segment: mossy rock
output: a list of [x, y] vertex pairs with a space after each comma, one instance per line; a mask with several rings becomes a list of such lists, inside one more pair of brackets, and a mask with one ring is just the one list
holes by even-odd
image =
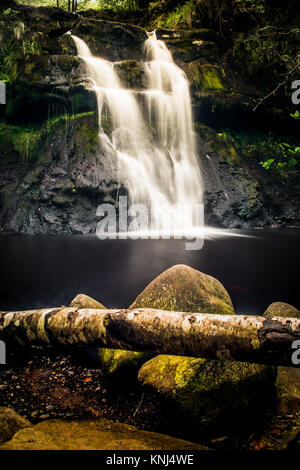
[[196, 85], [203, 90], [211, 90], [226, 91], [227, 87], [225, 79], [225, 73], [223, 69], [218, 66], [209, 64], [203, 64], [201, 60], [197, 60], [188, 64], [187, 75], [190, 81]]
[[291, 305], [287, 303], [281, 302], [272, 302], [268, 307], [264, 313], [264, 316], [269, 318], [274, 317], [285, 317], [300, 318], [300, 311]]
[[84, 308], [91, 309], [105, 309], [105, 308], [102, 303], [101, 303], [90, 297], [84, 294], [78, 294], [71, 302], [69, 306], [72, 307]]
[[121, 82], [123, 87], [128, 88], [138, 89], [142, 89], [146, 87], [146, 77], [144, 65], [139, 62], [134, 60], [124, 60], [114, 64], [114, 69], [117, 73]]
[[205, 143], [205, 152], [212, 152], [216, 153], [223, 162], [232, 165], [238, 165], [242, 163], [242, 158], [238, 151], [232, 143], [228, 141], [227, 137], [223, 133], [218, 133], [209, 127], [201, 124], [196, 126], [196, 130], [198, 135]]
[[[153, 280], [137, 298], [129, 308], [141, 308], [143, 307], [174, 311], [184, 311], [229, 314], [234, 314], [234, 310], [229, 295], [224, 288], [221, 283], [212, 277], [199, 272], [187, 266], [179, 265], [169, 269]], [[146, 353], [139, 352], [108, 349], [99, 349], [99, 360], [104, 371], [113, 378], [118, 378], [130, 372], [133, 380], [142, 364], [149, 360], [153, 355]]]
[[159, 355], [143, 365], [139, 372], [138, 377], [141, 384], [157, 392], [164, 398], [180, 421], [183, 428], [191, 426], [200, 432], [207, 431], [212, 437], [224, 433], [228, 435], [235, 432], [239, 426], [243, 425], [243, 420], [250, 420], [259, 421], [260, 415], [270, 400], [274, 390], [275, 373], [274, 369], [268, 366], [230, 361], [220, 361], [165, 355]]
[[137, 372], [144, 363], [148, 360], [153, 357], [153, 354], [149, 354], [141, 352], [129, 351], [124, 350], [103, 348], [99, 348], [98, 353], [98, 357], [102, 370], [113, 379], [118, 379], [118, 380], [122, 377], [126, 378], [130, 377], [134, 381], [136, 378]]
[[0, 407], [0, 443], [7, 441], [13, 437], [16, 433], [22, 429], [27, 428], [33, 426], [29, 421], [18, 414], [13, 410], [9, 408], [4, 407]]
[[185, 265], [175, 265], [164, 272], [154, 279], [139, 295], [129, 308], [140, 308], [144, 307], [170, 311], [193, 312], [231, 315], [235, 313], [229, 294], [218, 280], [210, 276]]
[[110, 450], [208, 450], [207, 447], [197, 444], [156, 433], [139, 430], [135, 427], [102, 419], [91, 421], [84, 420], [78, 421], [66, 421], [55, 419], [40, 422], [28, 430], [26, 429], [19, 432], [8, 442], [0, 446], [0, 450]]

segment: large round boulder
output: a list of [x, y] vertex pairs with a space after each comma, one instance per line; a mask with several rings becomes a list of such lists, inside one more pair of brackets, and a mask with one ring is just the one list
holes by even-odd
[[264, 316], [269, 318], [274, 317], [299, 317], [300, 319], [300, 311], [291, 305], [287, 303], [281, 302], [272, 302], [268, 307], [264, 313]]
[[251, 428], [251, 422], [254, 423], [267, 406], [274, 391], [274, 384], [276, 376], [276, 372], [273, 368], [261, 365], [231, 361], [223, 361], [164, 355], [160, 355], [143, 364], [139, 372], [138, 377], [141, 384], [160, 394], [166, 401], [175, 420], [175, 427], [178, 422], [182, 429], [190, 429], [194, 432], [204, 432], [209, 436], [219, 437], [223, 435], [229, 436], [244, 428], [246, 422], [246, 428]]
[[[129, 308], [152, 308], [173, 311], [182, 311], [227, 314], [234, 314], [233, 306], [228, 293], [218, 280], [210, 276], [200, 272], [186, 265], [177, 265], [170, 268], [158, 276], [146, 287]], [[109, 349], [99, 349], [99, 359], [103, 370], [109, 375], [119, 379], [121, 375], [131, 374], [134, 379], [140, 366], [154, 356], [147, 353]]]
[[129, 308], [138, 308], [145, 307], [173, 311], [180, 311], [206, 313], [221, 314], [235, 314], [234, 309], [229, 295], [221, 283], [215, 278], [190, 267], [185, 265], [175, 265], [162, 273], [151, 282], [138, 296]]

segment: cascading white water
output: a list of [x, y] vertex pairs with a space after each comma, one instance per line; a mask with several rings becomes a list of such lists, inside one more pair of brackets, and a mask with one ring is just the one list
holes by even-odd
[[[150, 33], [145, 45], [145, 67], [148, 78], [148, 87], [144, 92], [146, 107], [146, 113], [143, 105], [137, 99], [135, 91], [123, 88], [111, 62], [93, 56], [85, 42], [77, 37], [73, 36], [80, 57], [84, 60], [93, 83], [93, 88], [97, 94], [99, 122], [99, 138], [103, 150], [111, 159], [117, 159], [120, 181], [127, 187], [131, 204], [144, 204], [151, 209], [151, 229], [157, 232], [174, 231], [183, 233], [190, 229], [195, 229], [195, 218], [186, 218], [186, 211], [183, 215], [183, 207], [191, 209], [202, 202], [202, 182], [195, 149], [195, 138], [193, 130], [192, 113], [189, 85], [184, 72], [175, 64], [169, 51], [163, 41], [157, 40], [155, 33]], [[103, 116], [110, 116], [112, 127], [111, 137], [105, 133], [102, 126]]]

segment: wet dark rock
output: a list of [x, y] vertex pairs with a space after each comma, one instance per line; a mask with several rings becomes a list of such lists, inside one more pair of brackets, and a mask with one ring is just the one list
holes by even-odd
[[256, 439], [253, 440], [252, 445], [255, 449], [272, 450], [292, 450], [299, 449], [300, 417], [300, 370], [295, 368], [282, 367], [278, 367], [278, 371], [276, 385], [277, 399], [272, 410], [269, 414], [264, 425], [262, 433], [256, 433]]
[[118, 182], [117, 170], [112, 163], [101, 157], [101, 150], [98, 144], [98, 133], [97, 122], [94, 116], [89, 114], [76, 116], [68, 121], [60, 121], [50, 136], [41, 137], [41, 142], [45, 142], [37, 152], [35, 160], [26, 165], [15, 152], [0, 160], [1, 172], [3, 176], [0, 183], [0, 210], [1, 230], [9, 233], [50, 234], [90, 233], [95, 232], [97, 223], [96, 210], [98, 204], [105, 201], [114, 203], [120, 186]]

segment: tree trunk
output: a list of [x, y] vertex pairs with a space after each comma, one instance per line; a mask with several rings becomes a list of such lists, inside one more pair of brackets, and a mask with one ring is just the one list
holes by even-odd
[[171, 312], [145, 308], [113, 310], [83, 309], [62, 307], [58, 308], [16, 312], [0, 312], [0, 338], [6, 342], [17, 342], [21, 344], [56, 344], [85, 345], [139, 351], [148, 351], [160, 354], [178, 355], [226, 360], [230, 359], [234, 360], [295, 367], [300, 358], [300, 343], [300, 318], [268, 318], [256, 316], [185, 313]]

